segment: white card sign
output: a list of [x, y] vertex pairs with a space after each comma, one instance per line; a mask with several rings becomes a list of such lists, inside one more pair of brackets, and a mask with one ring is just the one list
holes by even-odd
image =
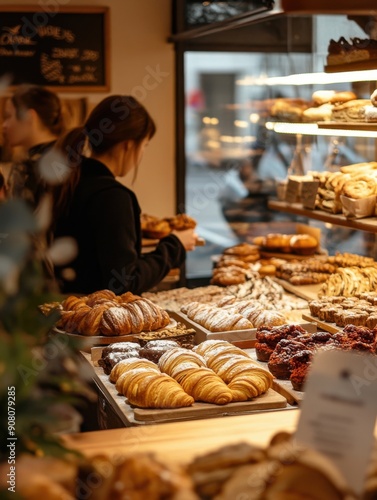
[[377, 356], [367, 353], [359, 353], [355, 351], [343, 351], [335, 350], [323, 351], [315, 355], [305, 387], [305, 395], [302, 405], [302, 409], [296, 433], [296, 440], [322, 453], [332, 460], [347, 480], [351, 488], [358, 494], [362, 491], [374, 441], [373, 436], [377, 410]]

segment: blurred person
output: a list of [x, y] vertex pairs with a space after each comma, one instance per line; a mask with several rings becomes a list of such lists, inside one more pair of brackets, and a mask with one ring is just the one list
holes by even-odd
[[[87, 294], [102, 289], [110, 289], [118, 294], [128, 291], [139, 294], [150, 289], [161, 281], [172, 268], [180, 267], [185, 261], [186, 251], [194, 249], [197, 236], [193, 229], [174, 231], [168, 236], [160, 240], [153, 252], [141, 254], [141, 231], [140, 218], [141, 210], [135, 193], [116, 179], [134, 170], [134, 180], [145, 150], [156, 131], [155, 123], [145, 108], [132, 96], [113, 95], [102, 100], [93, 110], [82, 127], [73, 129], [55, 145], [65, 154], [71, 174], [65, 183], [57, 187], [54, 195], [53, 230], [54, 237], [72, 237], [77, 242], [78, 254], [68, 267], [56, 267], [55, 271], [62, 292]], [[82, 155], [88, 146], [90, 151], [89, 156]]]
[[2, 129], [5, 142], [11, 148], [20, 147], [27, 153], [24, 160], [18, 161], [12, 166], [8, 180], [8, 188], [9, 196], [24, 199], [33, 209], [37, 207], [43, 195], [48, 188], [46, 183], [40, 175], [39, 164], [41, 159], [52, 147], [63, 130], [63, 119], [60, 99], [56, 94], [43, 87], [34, 85], [20, 85], [5, 103], [4, 115]]

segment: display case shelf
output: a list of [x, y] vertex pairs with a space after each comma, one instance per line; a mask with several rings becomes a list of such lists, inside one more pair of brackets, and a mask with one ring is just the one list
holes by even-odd
[[318, 122], [317, 125], [319, 129], [335, 129], [357, 131], [377, 131], [377, 123], [369, 122], [340, 122], [331, 121], [327, 122]]
[[306, 217], [324, 222], [359, 230], [377, 233], [377, 217], [370, 217], [362, 219], [350, 219], [340, 214], [333, 214], [320, 210], [311, 210], [303, 208], [300, 203], [290, 203], [272, 200], [268, 202], [269, 209], [281, 212], [285, 212]]
[[375, 70], [377, 66], [377, 59], [368, 59], [341, 64], [327, 65], [323, 68], [326, 73], [333, 73], [353, 71]]

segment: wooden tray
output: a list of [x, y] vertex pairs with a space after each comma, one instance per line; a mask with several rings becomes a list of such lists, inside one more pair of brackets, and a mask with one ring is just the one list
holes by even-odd
[[310, 314], [303, 314], [303, 318], [314, 323], [316, 323], [319, 328], [330, 333], [336, 333], [342, 330], [342, 328], [337, 326], [335, 323], [329, 323], [319, 320], [319, 318], [311, 316]]
[[[102, 368], [98, 366], [97, 362], [93, 360], [91, 355], [83, 352], [82, 354], [92, 367], [95, 374], [95, 379], [111, 405], [121, 419], [125, 426], [188, 420], [217, 417], [232, 415], [239, 415], [256, 411], [284, 408], [288, 405], [285, 396], [270, 388], [265, 394], [251, 401], [230, 403], [226, 405], [217, 405], [206, 403], [195, 403], [190, 407], [174, 409], [144, 409], [133, 407], [128, 404], [125, 397], [118, 394], [114, 384], [109, 381], [109, 376], [104, 373]], [[94, 349], [93, 358], [98, 360], [100, 353], [100, 348]]]
[[[198, 344], [207, 340], [226, 340], [237, 346], [245, 349], [255, 347], [257, 328], [242, 330], [233, 330], [221, 332], [212, 332], [190, 319], [183, 312], [175, 312], [173, 313], [169, 312], [170, 316], [175, 318], [178, 322], [182, 322], [188, 327], [195, 329], [196, 333], [195, 339], [195, 343]], [[290, 322], [288, 323], [296, 323], [313, 333], [316, 331], [316, 323], [307, 323], [306, 320]], [[300, 316], [303, 318], [303, 314]]]
[[326, 256], [327, 258], [327, 255], [323, 253], [314, 252], [314, 253], [306, 255], [297, 254], [291, 253], [277, 252], [273, 252], [266, 250], [262, 248], [260, 251], [260, 256], [265, 259], [274, 258], [285, 260], [305, 260], [309, 258], [315, 258], [322, 259]]
[[[196, 330], [196, 345], [206, 340], [214, 339], [215, 340], [226, 340], [232, 343], [243, 342], [247, 341], [251, 344], [247, 347], [251, 347], [255, 344], [256, 334], [256, 328], [243, 330], [235, 330], [220, 332], [212, 332], [195, 322], [188, 318], [187, 315], [181, 312], [175, 312], [174, 316], [176, 320], [183, 323], [187, 326]], [[173, 314], [169, 312], [169, 315]]]
[[160, 421], [183, 420], [190, 420], [202, 418], [209, 418], [221, 416], [239, 415], [256, 411], [281, 408], [287, 407], [287, 399], [273, 389], [269, 389], [266, 393], [251, 401], [230, 403], [225, 405], [217, 405], [206, 403], [200, 403], [196, 402], [190, 407], [174, 409], [146, 409], [134, 408], [134, 416], [136, 421], [141, 421], [151, 423], [156, 423]]
[[299, 286], [293, 285], [287, 281], [273, 276], [273, 280], [277, 282], [280, 285], [286, 290], [291, 293], [297, 296], [309, 301], [317, 299], [322, 284], [302, 285]]
[[73, 340], [78, 342], [80, 350], [86, 352], [90, 352], [91, 348], [95, 346], [103, 346], [108, 345], [112, 343], [132, 341], [138, 342], [134, 338], [134, 334], [119, 336], [88, 336], [66, 332], [57, 328], [58, 327], [53, 327], [50, 331], [50, 335], [55, 337], [59, 339], [63, 342], [67, 342], [67, 339]]
[[[50, 329], [50, 335], [54, 336], [58, 338], [63, 342], [69, 339], [79, 342], [79, 349], [85, 352], [90, 352], [91, 348], [95, 346], [103, 346], [108, 345], [113, 343], [124, 342], [138, 342], [136, 335], [138, 334], [131, 334], [120, 336], [111, 336], [99, 335], [87, 336], [73, 333], [69, 333], [62, 330], [55, 326]], [[171, 327], [176, 325], [176, 320], [171, 317], [171, 321], [167, 327]]]

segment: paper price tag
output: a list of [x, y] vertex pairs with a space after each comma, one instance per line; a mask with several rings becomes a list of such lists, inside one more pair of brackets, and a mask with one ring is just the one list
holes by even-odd
[[285, 198], [286, 202], [291, 203], [295, 203], [299, 201], [300, 199], [301, 183], [297, 181], [290, 178], [288, 178], [288, 181], [286, 189]]
[[358, 494], [362, 491], [374, 441], [373, 436], [377, 410], [377, 356], [370, 354], [353, 351], [346, 352], [337, 350], [319, 352], [315, 357], [305, 387], [305, 396], [296, 434], [296, 440], [322, 453], [332, 460], [347, 480], [351, 488]]
[[313, 209], [315, 208], [317, 194], [319, 185], [319, 181], [304, 181], [302, 184], [301, 191], [301, 195], [302, 203], [304, 208]]

